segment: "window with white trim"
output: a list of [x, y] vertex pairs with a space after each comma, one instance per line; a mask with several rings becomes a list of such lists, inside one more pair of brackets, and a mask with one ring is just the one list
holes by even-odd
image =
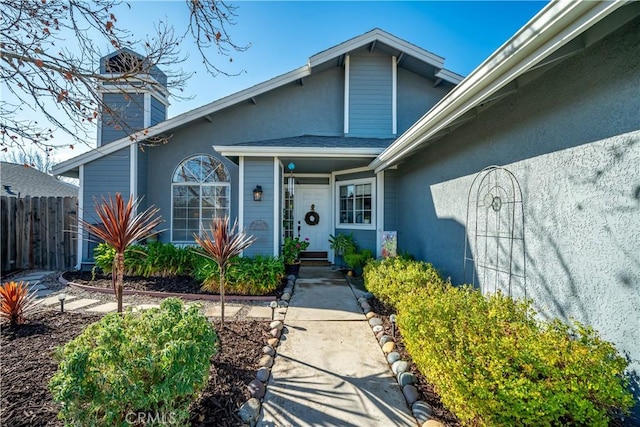
[[337, 182], [338, 212], [337, 225], [344, 228], [349, 227], [373, 228], [375, 223], [375, 214], [374, 210], [375, 204], [375, 180], [373, 179], [364, 179], [347, 182]]
[[172, 180], [172, 216], [171, 229], [173, 242], [194, 242], [194, 234], [200, 235], [203, 229], [208, 230], [213, 218], [222, 218], [230, 215], [230, 175], [224, 164], [214, 157], [203, 155], [197, 155], [183, 161], [175, 170]]

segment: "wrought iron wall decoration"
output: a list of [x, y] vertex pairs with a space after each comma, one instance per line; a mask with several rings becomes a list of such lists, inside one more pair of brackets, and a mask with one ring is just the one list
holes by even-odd
[[468, 194], [466, 222], [465, 227], [464, 278], [465, 282], [480, 286], [483, 292], [495, 292], [500, 289], [510, 295], [517, 290], [519, 296], [526, 296], [526, 250], [525, 246], [523, 201], [521, 188], [514, 174], [505, 168], [497, 166], [489, 166], [477, 174], [473, 181]]

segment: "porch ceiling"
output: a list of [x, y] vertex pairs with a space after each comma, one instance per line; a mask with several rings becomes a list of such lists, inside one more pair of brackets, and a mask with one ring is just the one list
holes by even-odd
[[289, 163], [293, 162], [295, 166], [294, 174], [330, 174], [331, 172], [356, 168], [366, 167], [376, 156], [357, 158], [323, 158], [297, 157], [293, 155], [291, 156], [281, 156], [280, 158], [285, 170], [285, 174], [289, 173], [287, 167]]

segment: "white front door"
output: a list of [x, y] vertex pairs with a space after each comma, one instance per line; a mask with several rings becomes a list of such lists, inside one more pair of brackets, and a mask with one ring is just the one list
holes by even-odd
[[[294, 215], [293, 234], [303, 239], [308, 237], [310, 244], [306, 251], [324, 251], [328, 252], [329, 248], [328, 240], [330, 232], [330, 189], [328, 185], [297, 185], [295, 189], [294, 198]], [[306, 215], [312, 210], [311, 205], [314, 205], [314, 211], [317, 216], [318, 220], [316, 225], [309, 224], [304, 219], [308, 216], [311, 223], [313, 223], [313, 215]]]

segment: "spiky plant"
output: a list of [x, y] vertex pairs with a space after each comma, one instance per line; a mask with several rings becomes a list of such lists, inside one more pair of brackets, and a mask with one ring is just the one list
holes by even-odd
[[242, 251], [250, 246], [256, 239], [252, 236], [247, 236], [244, 230], [236, 232], [237, 228], [237, 220], [234, 222], [233, 227], [229, 230], [229, 218], [225, 216], [224, 218], [214, 218], [210, 225], [210, 231], [204, 230], [202, 236], [194, 235], [196, 243], [203, 249], [204, 253], [198, 251], [197, 253], [216, 262], [219, 268], [219, 284], [221, 315], [221, 324], [224, 325], [224, 304], [226, 271], [231, 262], [232, 258], [239, 255]]
[[0, 317], [8, 319], [12, 325], [17, 325], [25, 322], [27, 313], [31, 311], [35, 306], [35, 291], [30, 292], [24, 282], [18, 282], [11, 281], [3, 284], [0, 288]]
[[126, 205], [121, 194], [116, 192], [114, 200], [110, 194], [108, 199], [103, 196], [100, 202], [94, 200], [95, 211], [101, 223], [93, 224], [81, 219], [82, 226], [88, 231], [114, 248], [116, 252], [112, 267], [112, 282], [117, 301], [117, 311], [122, 313], [123, 297], [124, 253], [128, 246], [151, 235], [155, 234], [154, 230], [163, 220], [157, 214], [160, 210], [153, 206], [140, 213], [136, 212], [141, 200], [130, 197]]

